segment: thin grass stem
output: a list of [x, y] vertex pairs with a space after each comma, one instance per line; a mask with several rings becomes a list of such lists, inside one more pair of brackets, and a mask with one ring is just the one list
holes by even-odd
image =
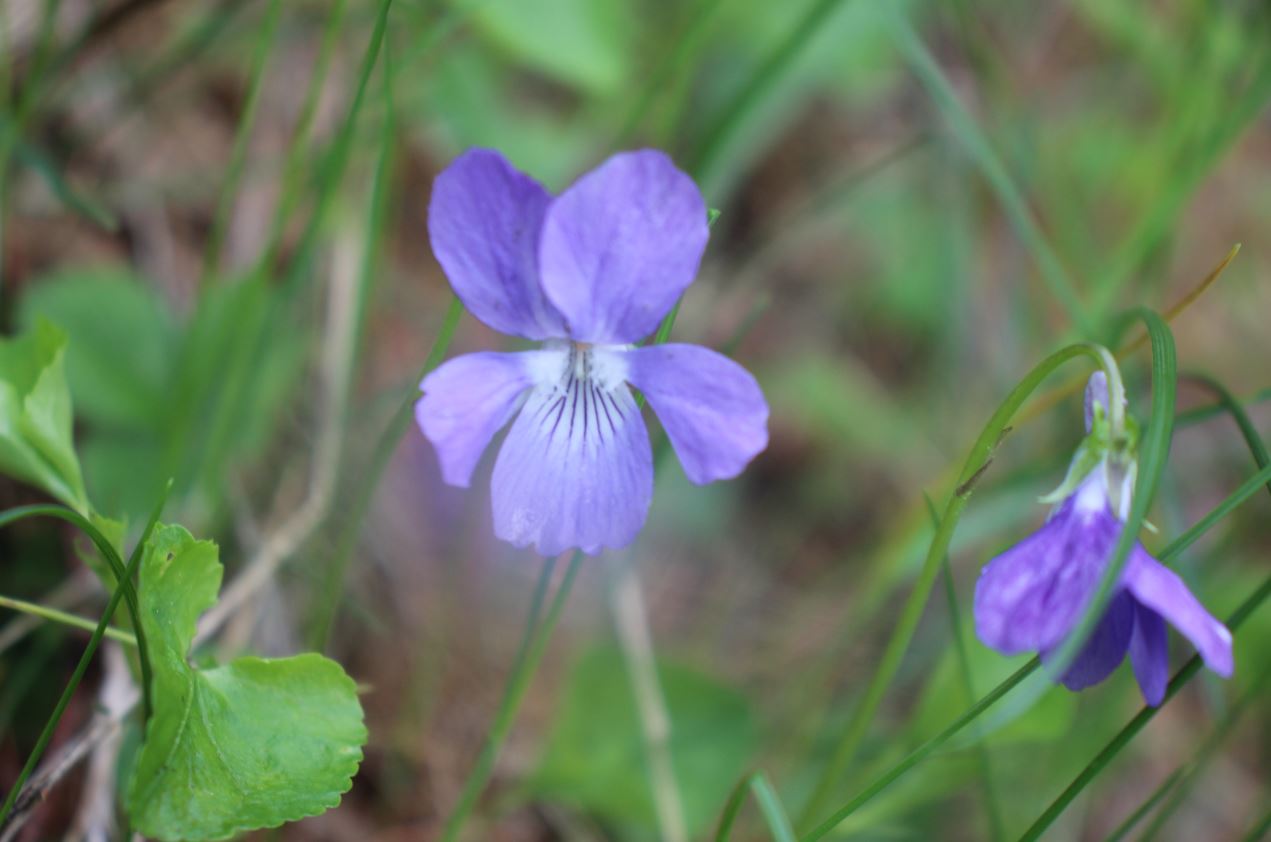
[[796, 837], [785, 808], [764, 772], [760, 770], [746, 775], [734, 787], [721, 814], [714, 838], [716, 842], [727, 842], [748, 793], [754, 798], [767, 825], [770, 834], [775, 842], [795, 842]]
[[[23, 600], [0, 595], [0, 606], [25, 614], [82, 630], [92, 632], [96, 629], [97, 623], [74, 614]], [[105, 637], [133, 647], [137, 646], [136, 635], [109, 625], [104, 632]]]
[[1023, 194], [994, 150], [986, 135], [978, 126], [926, 47], [910, 25], [903, 11], [888, 4], [879, 4], [885, 6], [897, 46], [936, 104], [957, 139], [977, 166], [996, 195], [1013, 228], [1033, 257], [1043, 280], [1074, 326], [1085, 336], [1092, 336], [1093, 326], [1086, 314], [1075, 283], [1034, 217]]
[[[1193, 655], [1168, 683], [1164, 698], [1159, 707], [1146, 706], [1117, 733], [1024, 833], [1019, 842], [1033, 842], [1041, 837], [1055, 820], [1077, 796], [1200, 670], [1203, 664], [1199, 655]], [[1228, 620], [1227, 625], [1234, 633], [1271, 593], [1271, 577], [1267, 577], [1262, 584], [1237, 610]]]
[[824, 807], [854, 756], [907, 650], [925, 607], [958, 521], [976, 485], [991, 465], [996, 448], [1007, 431], [1010, 420], [1033, 392], [1048, 376], [1065, 363], [1083, 356], [1100, 365], [1105, 358], [1098, 347], [1083, 343], [1066, 347], [1046, 358], [1027, 374], [1005, 399], [985, 426], [970, 452], [940, 520], [940, 524], [914, 585], [901, 610], [899, 618], [871, 680], [838, 741], [801, 815], [800, 825], [807, 826]]
[[[148, 522], [123, 571], [79, 661], [16, 780], [0, 809], [0, 834], [4, 831], [7, 822], [21, 792], [45, 752], [66, 709], [104, 637], [120, 601], [131, 588], [131, 583], [143, 557], [145, 547], [166, 501], [166, 490], [155, 507]], [[149, 663], [145, 652], [142, 627], [139, 620], [136, 624], [137, 642], [143, 668], [143, 695], [147, 720], [152, 712], [149, 690]], [[21, 510], [11, 510], [0, 517], [0, 527], [17, 519], [13, 513]], [[42, 512], [29, 511], [40, 507], [26, 507], [27, 511], [23, 516], [34, 516]]]
[[[359, 476], [360, 482], [354, 490], [349, 515], [335, 542], [335, 548], [327, 569], [320, 603], [311, 627], [310, 642], [317, 650], [325, 649], [340, 601], [343, 596], [343, 582], [375, 490], [397, 446], [413, 420], [413, 408], [418, 396], [418, 388], [413, 386], [404, 397], [377, 442], [368, 467]], [[458, 298], [452, 298], [428, 357], [418, 375], [419, 381], [439, 365], [448, 350], [464, 308]]]
[[247, 153], [258, 111], [269, 59], [277, 46], [282, 4], [281, 0], [271, 0], [263, 25], [260, 30], [249, 76], [248, 92], [236, 129], [229, 160], [221, 180], [222, 185], [205, 249], [201, 283], [205, 285], [219, 272], [222, 250], [230, 216], [236, 202], [245, 166]]
[[[486, 736], [476, 763], [466, 779], [458, 803], [447, 820], [442, 836], [443, 842], [453, 842], [464, 827], [488, 781], [498, 756], [519, 710], [520, 705], [549, 643], [584, 557], [582, 551], [574, 551], [561, 581], [544, 616], [540, 623], [532, 610], [522, 638], [522, 649], [514, 665], [493, 722]], [[545, 560], [540, 582], [550, 577], [553, 560]]]

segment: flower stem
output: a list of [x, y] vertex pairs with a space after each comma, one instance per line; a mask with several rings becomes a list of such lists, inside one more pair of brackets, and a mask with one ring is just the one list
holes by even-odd
[[[23, 600], [0, 595], [0, 607], [4, 607], [20, 612], [79, 629], [92, 632], [96, 629], [97, 623], [67, 612]], [[134, 635], [109, 625], [104, 632], [104, 637], [135, 647], [138, 641]]]
[[557, 624], [584, 556], [581, 551], [574, 551], [562, 579], [544, 618], [539, 622], [539, 611], [555, 562], [554, 558], [545, 560], [531, 607], [521, 645], [493, 722], [486, 736], [476, 763], [466, 780], [457, 805], [447, 821], [442, 836], [443, 842], [456, 840], [490, 777], [496, 760]]
[[616, 629], [632, 687], [645, 745], [651, 787], [659, 825], [660, 837], [667, 842], [686, 842], [688, 835], [680, 790], [676, 780], [670, 741], [672, 724], [657, 672], [647, 610], [636, 568], [630, 558], [614, 562], [610, 594]]

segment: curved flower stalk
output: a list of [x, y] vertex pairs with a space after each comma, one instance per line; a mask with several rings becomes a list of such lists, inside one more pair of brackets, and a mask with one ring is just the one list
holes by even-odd
[[466, 488], [482, 454], [501, 427], [513, 422], [495, 462], [492, 481], [494, 529], [498, 538], [551, 556], [575, 547], [589, 553], [629, 545], [645, 522], [652, 495], [653, 469], [648, 434], [630, 386], [641, 390], [661, 421], [689, 479], [699, 484], [735, 477], [766, 446], [768, 408], [756, 380], [738, 364], [704, 347], [680, 344], [639, 347], [693, 281], [708, 238], [707, 208], [695, 184], [661, 152], [646, 150], [616, 154], [555, 198], [494, 151], [475, 149], [461, 156], [436, 178], [428, 215], [432, 248], [458, 296], [473, 315], [497, 331], [543, 342], [540, 349], [517, 353], [474, 353], [451, 360], [423, 379], [415, 414], [420, 427], [436, 448], [446, 483]]
[[[1075, 456], [1066, 481], [1044, 502], [1060, 501], [1042, 528], [986, 564], [977, 583], [974, 607], [977, 633], [985, 644], [1006, 655], [1036, 651], [1045, 662], [1055, 654], [1078, 623], [1098, 586], [1128, 512], [1135, 472], [1132, 423], [1128, 441], [1116, 441], [1109, 428], [1107, 385], [1102, 371], [1092, 376], [1086, 391], [1086, 437]], [[1180, 578], [1136, 543], [1125, 565], [1106, 613], [1059, 681], [1074, 692], [1105, 680], [1129, 654], [1144, 700], [1153, 707], [1161, 703], [1169, 680], [1166, 620], [1195, 645], [1209, 670], [1228, 678], [1233, 672], [1232, 639], [1227, 629], [1204, 609]]]

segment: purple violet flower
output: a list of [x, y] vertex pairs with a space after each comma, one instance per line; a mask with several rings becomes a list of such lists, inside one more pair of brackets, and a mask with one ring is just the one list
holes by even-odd
[[473, 149], [459, 157], [436, 178], [427, 219], [432, 247], [457, 296], [474, 316], [497, 331], [543, 342], [540, 349], [517, 353], [475, 353], [452, 359], [423, 379], [415, 418], [437, 451], [446, 483], [467, 488], [476, 464], [498, 430], [513, 421], [493, 468], [492, 495], [495, 534], [520, 548], [532, 544], [545, 556], [577, 548], [589, 553], [629, 545], [644, 524], [652, 497], [653, 473], [649, 437], [630, 386], [638, 387], [659, 417], [690, 481], [700, 484], [734, 477], [766, 446], [768, 408], [756, 380], [738, 364], [707, 348], [686, 344], [634, 345], [651, 334], [695, 277], [708, 237], [707, 208], [696, 185], [661, 152], [648, 150], [616, 154], [555, 198], [493, 150]]
[[[986, 564], [977, 583], [974, 608], [977, 632], [983, 643], [1007, 656], [1035, 650], [1045, 662], [1051, 658], [1080, 620], [1098, 585], [1117, 541], [1129, 504], [1131, 480], [1121, 483], [1116, 514], [1109, 492], [1109, 465], [1105, 453], [1066, 496], [1039, 530]], [[1162, 702], [1169, 677], [1166, 620], [1194, 644], [1209, 669], [1226, 678], [1233, 672], [1232, 639], [1228, 629], [1205, 610], [1177, 574], [1165, 567], [1136, 542], [1127, 560], [1106, 612], [1060, 681], [1071, 690], [1080, 690], [1103, 681], [1119, 666], [1128, 651], [1144, 700], [1154, 707]], [[1107, 387], [1101, 372], [1092, 377], [1086, 393], [1086, 424], [1088, 434], [1107, 416]], [[1085, 470], [1082, 447], [1073, 465]]]

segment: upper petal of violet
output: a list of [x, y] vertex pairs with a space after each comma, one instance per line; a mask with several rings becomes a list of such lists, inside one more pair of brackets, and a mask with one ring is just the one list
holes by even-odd
[[570, 338], [587, 343], [630, 344], [649, 336], [695, 277], [708, 238], [707, 209], [696, 184], [661, 151], [645, 150], [615, 154], [598, 168], [585, 175], [552, 202], [544, 219], [539, 249], [539, 270], [546, 295], [564, 317]]
[[565, 336], [560, 315], [544, 296], [538, 278], [537, 249], [543, 218], [552, 196], [537, 182], [515, 169], [496, 151], [473, 148], [459, 157], [435, 178], [427, 221], [431, 245], [457, 296], [471, 313], [494, 330], [535, 340]]
[[563, 363], [564, 351], [533, 351], [521, 353], [499, 353], [487, 352], [465, 355], [450, 360], [428, 375], [420, 384], [424, 394], [415, 406], [417, 424], [436, 449], [445, 481], [451, 485], [467, 487], [474, 469], [492, 438], [508, 421], [519, 407], [526, 391], [534, 382], [536, 373], [557, 358]]
[[689, 479], [699, 484], [735, 477], [768, 443], [767, 422], [769, 410], [759, 385], [751, 374], [735, 362], [716, 352], [700, 346], [680, 344], [664, 344], [635, 349], [623, 353], [628, 362], [627, 380], [643, 392], [661, 421]]

